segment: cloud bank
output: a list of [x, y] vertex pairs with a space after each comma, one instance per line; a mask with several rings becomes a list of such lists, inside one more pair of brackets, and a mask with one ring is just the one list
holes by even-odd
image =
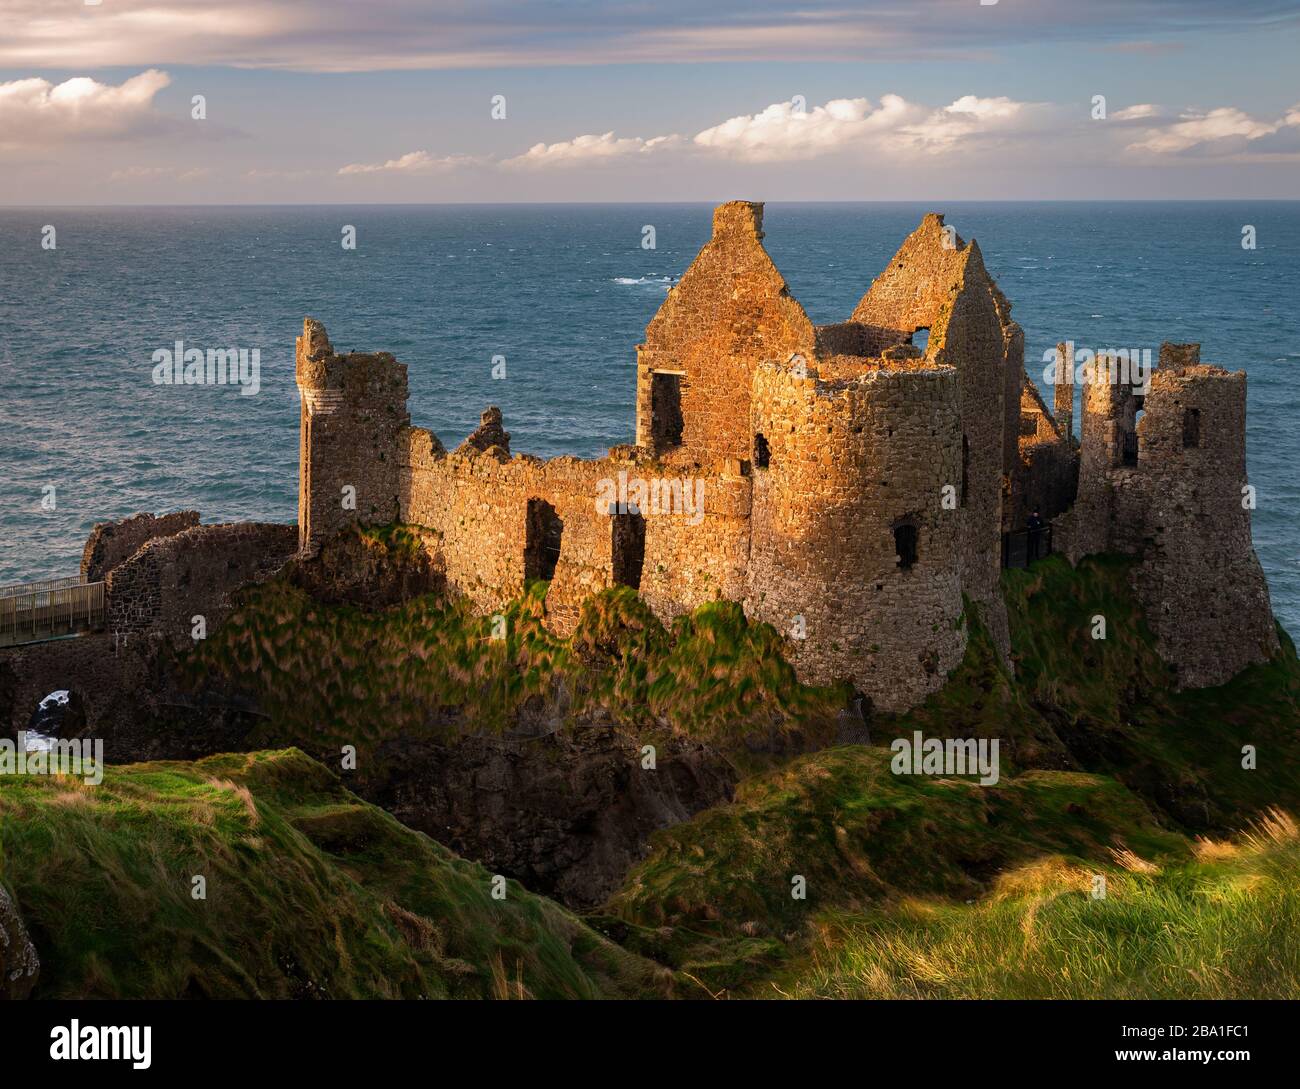
[[973, 0], [932, 0], [927, 4], [876, 0], [818, 10], [787, 0], [658, 0], [653, 4], [607, 4], [594, 19], [591, 4], [541, 4], [528, 0], [385, 0], [383, 6], [351, 0], [227, 0], [215, 7], [201, 0], [115, 0], [89, 7], [71, 0], [0, 0], [0, 66], [22, 69], [75, 69], [179, 64], [331, 71], [612, 64], [636, 62], [825, 61], [904, 58], [996, 49], [1006, 45], [1066, 41], [1153, 52], [1164, 48], [1171, 37], [1201, 31], [1294, 25], [1300, 20], [1296, 6], [1263, 0], [1184, 0], [1177, 4], [1156, 0], [1040, 0], [983, 5]]

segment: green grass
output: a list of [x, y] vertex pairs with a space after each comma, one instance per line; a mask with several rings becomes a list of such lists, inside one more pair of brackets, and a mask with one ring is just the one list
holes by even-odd
[[[683, 731], [746, 761], [754, 742], [775, 742], [764, 771], [741, 782], [734, 801], [653, 836], [650, 853], [590, 925], [514, 886], [505, 905], [489, 899], [485, 874], [348, 795], [330, 774], [296, 751], [117, 769], [97, 792], [43, 782], [0, 784], [0, 876], [15, 892], [49, 968], [42, 992], [76, 994], [588, 995], [658, 993], [696, 981], [713, 993], [772, 996], [1296, 996], [1300, 847], [1285, 817], [1236, 846], [1193, 838], [1243, 829], [1271, 807], [1300, 812], [1300, 664], [1285, 633], [1279, 655], [1216, 689], [1177, 692], [1130, 591], [1131, 561], [1099, 556], [1074, 567], [1055, 557], [1004, 577], [1015, 672], [1006, 669], [974, 617], [966, 657], [941, 690], [908, 714], [871, 716], [872, 745], [779, 755], [830, 741], [849, 690], [799, 685], [770, 626], [747, 623], [738, 605], [716, 601], [664, 627], [626, 587], [589, 598], [572, 639], [557, 639], [543, 625], [547, 584], [535, 583], [505, 610], [505, 638], [461, 601], [425, 596], [379, 612], [322, 604], [283, 581], [251, 589], [230, 619], [182, 663], [195, 686], [216, 678], [250, 689], [269, 716], [255, 742], [335, 755], [339, 744], [357, 744], [363, 760], [385, 738], [506, 729], [524, 712], [571, 722], [598, 713], [635, 728]], [[1002, 780], [986, 788], [969, 779], [893, 775], [888, 743], [917, 729], [928, 736], [999, 738]], [[188, 874], [212, 872], [206, 904], [189, 901]], [[1090, 637], [1095, 614], [1107, 617], [1107, 639]], [[401, 531], [393, 528], [378, 544], [401, 552]], [[1096, 874], [1108, 880], [1105, 900], [1088, 895]], [[1242, 768], [1242, 746], [1256, 746], [1257, 768]], [[795, 876], [806, 882], [806, 898], [791, 896]]]
[[817, 922], [815, 940], [776, 977], [752, 989], [756, 996], [796, 998], [1239, 999], [1296, 999], [1300, 988], [1300, 843], [1290, 820], [1276, 818], [1241, 844], [1201, 843], [1199, 860], [1155, 869], [1127, 859], [1131, 868], [1104, 866], [1105, 898], [1092, 895], [1097, 871], [1050, 858], [1003, 875], [992, 895], [972, 905], [918, 898], [859, 914], [829, 912]]
[[[1008, 772], [1026, 768], [1074, 768], [1114, 776], [1187, 830], [1219, 832], [1241, 827], [1254, 814], [1275, 805], [1300, 812], [1300, 760], [1296, 760], [1300, 713], [1300, 662], [1286, 633], [1279, 628], [1282, 648], [1272, 661], [1252, 666], [1222, 687], [1177, 691], [1129, 587], [1132, 561], [1118, 557], [1093, 557], [1074, 568], [1055, 555], [1025, 571], [1006, 571], [1003, 583], [1010, 621], [1015, 678], [1003, 671], [985, 634], [974, 624], [968, 655], [944, 688], [911, 713], [879, 717], [872, 734], [881, 744], [919, 728], [929, 736], [1000, 737]], [[1106, 617], [1106, 639], [1092, 639], [1092, 617]], [[1242, 766], [1244, 745], [1255, 746], [1258, 765], [1252, 770]]]
[[[668, 940], [651, 941], [633, 931], [628, 946], [663, 958], [714, 988], [739, 984], [779, 959], [785, 945], [801, 941], [807, 925], [823, 911], [861, 909], [920, 893], [960, 901], [980, 896], [994, 877], [1007, 868], [1049, 855], [1101, 862], [1123, 847], [1148, 857], [1181, 858], [1189, 854], [1185, 840], [1160, 828], [1143, 803], [1113, 780], [1074, 772], [1031, 772], [986, 788], [973, 780], [893, 774], [887, 749], [850, 745], [800, 757], [780, 769], [743, 781], [732, 804], [713, 809], [653, 836], [651, 856], [634, 870], [605, 911], [617, 921], [655, 933], [669, 927]], [[799, 900], [792, 894], [794, 877], [804, 878], [807, 896]]]
[[[505, 899], [493, 899], [491, 875], [351, 795], [333, 774], [297, 750], [211, 757], [194, 763], [158, 763], [109, 768], [99, 787], [71, 777], [7, 776], [0, 780], [0, 877], [18, 905], [42, 960], [37, 998], [317, 997], [343, 998], [636, 997], [669, 993], [672, 974], [609, 943], [562, 908], [509, 882]], [[206, 899], [192, 898], [194, 876], [206, 879]]]
[[347, 742], [367, 749], [392, 736], [502, 731], [523, 711], [543, 711], [566, 723], [600, 712], [628, 725], [684, 731], [698, 737], [737, 743], [745, 737], [787, 733], [826, 738], [833, 736], [835, 714], [847, 699], [847, 690], [803, 687], [781, 655], [781, 638], [767, 625], [748, 625], [738, 605], [726, 601], [704, 605], [666, 630], [633, 591], [619, 586], [586, 600], [573, 637], [559, 640], [542, 625], [547, 583], [534, 583], [502, 612], [503, 624], [474, 613], [465, 600], [426, 595], [380, 612], [323, 604], [283, 580], [252, 588], [227, 621], [183, 660], [183, 674], [195, 689], [219, 681], [251, 691], [268, 717], [254, 743], [270, 746], [296, 745], [318, 754]]

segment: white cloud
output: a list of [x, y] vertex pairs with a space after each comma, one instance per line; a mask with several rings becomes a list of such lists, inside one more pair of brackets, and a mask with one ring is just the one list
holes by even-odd
[[71, 140], [123, 139], [160, 132], [173, 123], [154, 109], [154, 97], [172, 81], [166, 72], [149, 69], [115, 86], [87, 77], [72, 78], [56, 85], [42, 78], [27, 78], [0, 84], [0, 147], [13, 148], [44, 145]]
[[185, 182], [199, 180], [209, 176], [212, 172], [210, 167], [187, 168], [154, 166], [150, 167], [136, 166], [113, 171], [109, 176], [110, 182], [120, 182], [160, 180]]
[[1259, 121], [1236, 107], [1221, 107], [1205, 112], [1190, 112], [1183, 114], [1181, 119], [1162, 128], [1150, 129], [1143, 140], [1128, 145], [1128, 150], [1150, 152], [1160, 155], [1177, 154], [1214, 145], [1231, 155], [1246, 150], [1251, 142], [1273, 134], [1286, 125], [1300, 124], [1300, 109], [1294, 109], [1278, 122]]
[[1116, 111], [1108, 116], [1111, 120], [1125, 122], [1134, 121], [1156, 117], [1160, 112], [1158, 107], [1152, 104], [1138, 104]]
[[939, 152], [981, 136], [1012, 133], [1027, 123], [1031, 106], [1004, 98], [979, 98], [971, 94], [939, 109], [909, 102], [895, 94], [885, 94], [876, 106], [867, 98], [838, 99], [807, 109], [793, 100], [770, 105], [758, 113], [733, 117], [696, 134], [689, 142], [676, 134], [651, 138], [617, 137], [612, 131], [549, 144], [541, 143], [502, 164], [511, 168], [540, 168], [622, 161], [658, 153], [691, 151], [748, 162], [796, 161], [848, 150], [886, 149], [892, 152]]
[[583, 135], [570, 140], [551, 144], [537, 143], [525, 153], [504, 161], [502, 165], [512, 169], [522, 169], [590, 165], [681, 147], [681, 137], [674, 135], [643, 139], [638, 137], [618, 138], [611, 131], [598, 135]]
[[924, 117], [924, 108], [913, 106], [897, 95], [887, 94], [875, 108], [867, 98], [837, 99], [811, 109], [798, 109], [793, 101], [770, 105], [757, 114], [734, 117], [696, 134], [694, 145], [746, 161], [778, 161], [821, 155], [864, 142], [874, 136], [894, 130], [909, 120]]
[[897, 142], [914, 149], [929, 152], [945, 151], [976, 138], [1011, 135], [1033, 125], [1033, 110], [1030, 104], [1014, 101], [1006, 97], [982, 98], [967, 94], [947, 106], [933, 111], [921, 122], [902, 126], [897, 135]]
[[382, 173], [426, 173], [450, 171], [460, 167], [472, 165], [485, 161], [478, 157], [460, 154], [437, 157], [424, 150], [416, 150], [385, 162], [368, 164], [356, 163], [346, 165], [338, 170], [338, 174], [343, 176]]

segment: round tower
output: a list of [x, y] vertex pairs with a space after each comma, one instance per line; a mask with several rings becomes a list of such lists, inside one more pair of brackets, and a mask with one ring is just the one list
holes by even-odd
[[864, 374], [824, 380], [799, 357], [786, 364], [764, 363], [756, 372], [752, 389], [753, 497], [746, 614], [770, 623], [787, 637], [787, 654], [805, 680], [818, 684], [848, 680], [882, 710], [905, 710], [939, 687], [963, 654], [966, 640], [961, 587], [960, 532], [963, 466], [957, 371], [916, 358], [875, 361]]

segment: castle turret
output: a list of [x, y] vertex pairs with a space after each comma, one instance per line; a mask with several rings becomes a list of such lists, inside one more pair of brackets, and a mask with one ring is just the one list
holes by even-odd
[[350, 522], [385, 523], [398, 518], [399, 470], [396, 454], [398, 432], [408, 425], [406, 368], [389, 353], [336, 355], [322, 324], [308, 317], [296, 349], [296, 377], [301, 399], [299, 513], [299, 543], [302, 553], [313, 553], [321, 541]]
[[756, 371], [752, 394], [753, 494], [746, 613], [786, 633], [788, 655], [808, 680], [825, 683], [848, 679], [883, 710], [908, 708], [939, 686], [963, 654], [967, 634], [961, 620], [960, 498], [962, 463], [957, 374], [953, 367], [928, 365], [908, 348], [897, 360], [883, 360], [857, 377], [823, 380], [814, 369], [767, 362]]

